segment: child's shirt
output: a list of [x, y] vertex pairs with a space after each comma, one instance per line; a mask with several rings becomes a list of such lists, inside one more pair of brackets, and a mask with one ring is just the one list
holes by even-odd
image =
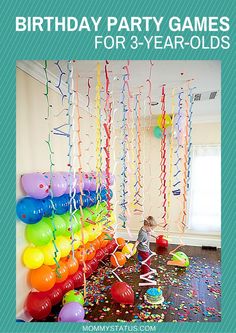
[[139, 232], [137, 240], [139, 242], [137, 247], [138, 251], [149, 252], [150, 252], [149, 243], [150, 245], [150, 233], [148, 232], [142, 227]]

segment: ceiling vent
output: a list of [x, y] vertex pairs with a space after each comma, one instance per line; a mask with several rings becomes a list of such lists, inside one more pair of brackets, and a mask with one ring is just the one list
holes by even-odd
[[219, 92], [217, 91], [212, 91], [208, 92], [198, 93], [194, 94], [194, 102], [204, 101], [209, 100], [214, 100], [219, 94]]

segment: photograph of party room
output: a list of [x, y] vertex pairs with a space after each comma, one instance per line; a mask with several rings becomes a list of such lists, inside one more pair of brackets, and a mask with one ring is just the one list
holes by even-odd
[[221, 318], [221, 143], [221, 65], [219, 61], [108, 61], [57, 60], [23, 61], [16, 62], [16, 164], [16, 216], [16, 322], [75, 322], [80, 323], [99, 322], [219, 322]]

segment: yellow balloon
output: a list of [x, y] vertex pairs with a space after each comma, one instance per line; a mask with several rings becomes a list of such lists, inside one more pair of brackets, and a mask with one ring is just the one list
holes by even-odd
[[128, 255], [129, 255], [133, 256], [137, 251], [136, 247], [133, 252], [133, 245], [135, 244], [129, 243], [128, 243], [123, 247], [122, 252], [123, 254], [127, 256]]
[[[83, 242], [84, 242], [85, 245], [89, 240], [89, 236], [87, 231], [86, 229], [88, 228], [84, 228], [83, 230], [82, 229], [77, 233], [82, 244]], [[83, 232], [83, 241], [82, 243], [82, 232]]]
[[81, 244], [81, 242], [80, 235], [77, 233], [75, 233], [74, 236], [74, 243], [73, 241], [74, 250], [78, 249]]
[[89, 225], [90, 226], [86, 227], [87, 234], [88, 233], [89, 238], [89, 242], [91, 242], [97, 238], [98, 236], [99, 231], [99, 227], [96, 225], [91, 225], [93, 224]]
[[162, 115], [159, 115], [157, 118], [157, 124], [160, 128], [161, 129], [166, 128], [172, 125], [172, 121], [170, 116], [167, 113], [165, 116], [165, 124], [164, 128], [162, 122], [163, 122], [162, 118]]
[[42, 266], [42, 265], [44, 261], [44, 256], [42, 251], [36, 247], [28, 247], [24, 250], [23, 255], [23, 262], [26, 267], [30, 269], [36, 269]]
[[58, 236], [60, 237], [57, 237], [55, 242], [61, 253], [61, 256], [62, 258], [68, 256], [72, 248], [71, 241], [71, 240], [63, 236]]
[[56, 257], [56, 260], [59, 261], [61, 257], [61, 253], [59, 248], [57, 246], [58, 251], [56, 254], [55, 248], [52, 242], [51, 242], [46, 245], [39, 248], [43, 252], [44, 258], [44, 264], [47, 265], [55, 265], [55, 262], [54, 257]]

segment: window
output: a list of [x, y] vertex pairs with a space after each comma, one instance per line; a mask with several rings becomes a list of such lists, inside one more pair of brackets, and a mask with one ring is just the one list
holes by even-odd
[[220, 232], [221, 228], [221, 159], [220, 146], [193, 146], [193, 151], [191, 165], [192, 165], [191, 176], [191, 182], [189, 206], [189, 221], [188, 226], [190, 230], [202, 232]]

